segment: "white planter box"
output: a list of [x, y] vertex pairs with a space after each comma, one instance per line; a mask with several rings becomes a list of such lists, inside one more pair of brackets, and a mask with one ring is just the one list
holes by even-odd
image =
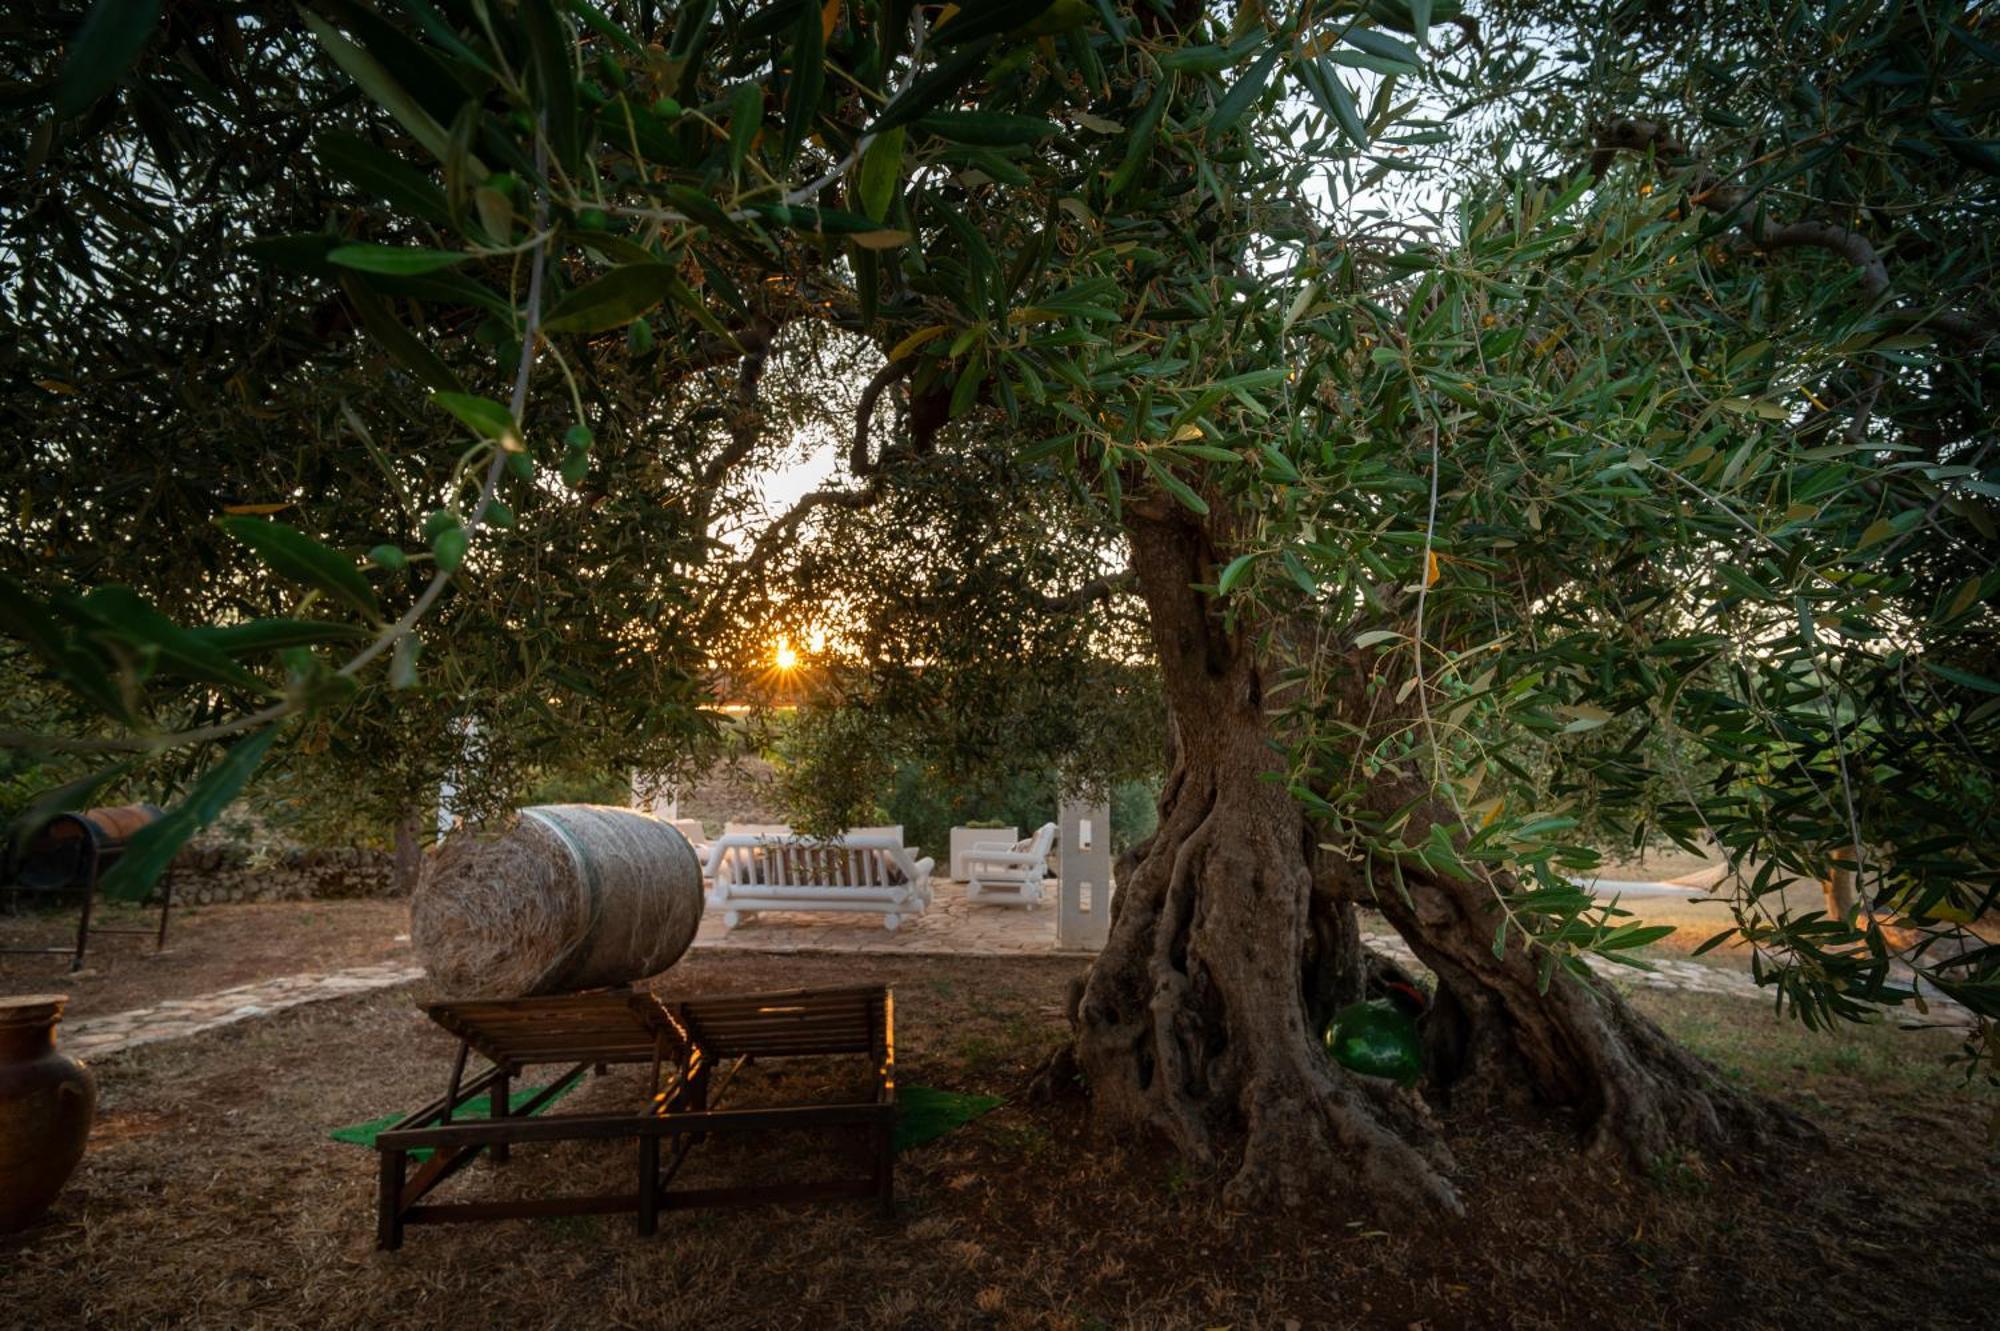
[[953, 827], [950, 832], [949, 849], [949, 875], [952, 879], [962, 881], [966, 878], [965, 857], [974, 844], [996, 842], [1011, 845], [1022, 838], [1016, 827], [983, 828]]

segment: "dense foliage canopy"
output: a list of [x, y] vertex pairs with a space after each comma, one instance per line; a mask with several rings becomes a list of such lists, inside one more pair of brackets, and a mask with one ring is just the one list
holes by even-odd
[[[1792, 1006], [1814, 1020], [1908, 997], [1907, 969], [1991, 1018], [1997, 953], [1964, 933], [2000, 887], [1994, 427], [2000, 35], [1990, 14], [1951, 3], [1562, 7], [1509, 0], [1463, 15], [1451, 0], [1305, 0], [1297, 5], [1021, 0], [939, 7], [902, 1], [309, 5], [233, 11], [101, 1], [86, 16], [42, 7], [11, 41], [4, 286], [12, 523], [3, 627], [71, 706], [58, 735], [12, 737], [25, 750], [214, 755], [180, 816], [122, 870], [136, 883], [264, 764], [351, 745], [358, 773], [387, 753], [424, 753], [398, 797], [434, 780], [467, 716], [491, 745], [659, 767], [691, 750], [714, 677], [801, 594], [852, 608], [863, 692], [916, 689], [909, 714], [964, 718], [973, 689], [1087, 686], [998, 669], [990, 625], [1053, 624], [1066, 604], [1101, 615], [1102, 552], [1121, 529], [1173, 520], [1201, 533], [1192, 582], [1278, 669], [1270, 736], [1320, 841], [1400, 886], [1406, 870], [1486, 883], [1499, 910], [1492, 948], [1536, 956], [1543, 986], [1582, 947], [1618, 953], [1649, 940], [1571, 885], [1576, 820], [1726, 846], [1741, 929]], [[981, 610], [913, 652], [882, 640], [953, 594], [941, 580], [894, 584], [894, 513], [942, 495], [909, 530], [976, 532]], [[850, 474], [768, 526], [744, 526], [753, 476], [810, 438], [838, 438]], [[1879, 913], [1798, 916], [1770, 907], [1772, 888], [1849, 855]], [[1122, 669], [1132, 647], [1053, 627], [1048, 661]], [[1068, 725], [1035, 745], [1118, 741]]]

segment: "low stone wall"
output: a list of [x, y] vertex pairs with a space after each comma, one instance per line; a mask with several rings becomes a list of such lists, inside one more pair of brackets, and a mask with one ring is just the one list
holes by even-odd
[[718, 831], [725, 822], [784, 823], [788, 815], [775, 796], [775, 773], [771, 764], [762, 758], [747, 756], [716, 765], [696, 784], [680, 789], [679, 816], [713, 825]]
[[388, 851], [363, 848], [297, 848], [254, 853], [240, 846], [212, 845], [188, 847], [174, 862], [172, 891], [175, 904], [188, 905], [390, 896], [394, 893], [393, 855]]

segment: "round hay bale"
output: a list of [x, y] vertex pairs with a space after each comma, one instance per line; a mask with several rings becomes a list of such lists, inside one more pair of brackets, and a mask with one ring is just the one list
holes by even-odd
[[547, 804], [523, 809], [513, 828], [496, 837], [456, 831], [428, 857], [411, 905], [411, 943], [430, 976], [451, 997], [507, 997], [560, 993], [636, 981], [657, 974], [679, 960], [693, 939], [704, 906], [700, 863], [687, 839], [668, 823], [625, 807]]

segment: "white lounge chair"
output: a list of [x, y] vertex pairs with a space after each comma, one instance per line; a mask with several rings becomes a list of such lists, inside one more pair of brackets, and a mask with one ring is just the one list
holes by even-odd
[[1042, 900], [1042, 886], [1048, 872], [1047, 862], [1057, 831], [1056, 823], [1045, 823], [1031, 836], [1013, 843], [993, 842], [976, 844], [966, 852], [967, 885], [966, 896], [969, 901], [1030, 907]]
[[687, 839], [695, 852], [698, 862], [706, 863], [709, 842], [705, 829], [700, 820], [688, 819], [672, 819], [670, 824]]
[[931, 858], [915, 858], [894, 830], [819, 840], [789, 835], [742, 833], [726, 835], [711, 843], [704, 871], [711, 884], [706, 900], [710, 906], [722, 909], [725, 928], [732, 929], [756, 911], [772, 910], [882, 914], [884, 926], [893, 932], [906, 916], [920, 914], [930, 903]]

